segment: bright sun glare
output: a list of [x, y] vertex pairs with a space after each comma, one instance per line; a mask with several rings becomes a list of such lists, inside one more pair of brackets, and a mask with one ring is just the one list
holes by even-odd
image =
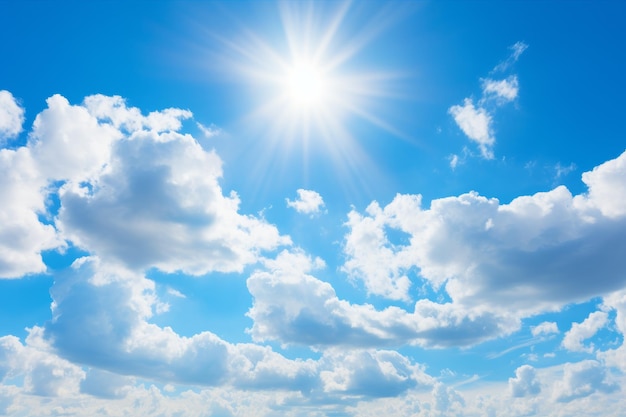
[[324, 100], [327, 94], [327, 88], [328, 80], [326, 80], [321, 70], [315, 65], [308, 62], [300, 62], [291, 67], [286, 75], [285, 86], [287, 93], [292, 104], [302, 109], [312, 108], [317, 106], [324, 105]]
[[[393, 84], [398, 74], [357, 68], [351, 61], [393, 20], [402, 16], [402, 8], [389, 15], [384, 9], [373, 14], [370, 24], [355, 26], [348, 19], [351, 2], [280, 2], [279, 15], [283, 38], [265, 38], [262, 33], [246, 30], [242, 38], [226, 39], [225, 57], [227, 70], [244, 82], [249, 83], [259, 94], [253, 96], [256, 101], [255, 108], [243, 125], [255, 128], [255, 135], [263, 136], [263, 149], [267, 154], [258, 156], [259, 161], [272, 161], [280, 154], [287, 158], [292, 156], [291, 148], [300, 148], [304, 159], [315, 149], [324, 152], [340, 170], [353, 174], [369, 163], [358, 142], [350, 132], [348, 119], [354, 117], [361, 119], [396, 136], [406, 138], [385, 120], [375, 109], [380, 110], [384, 98], [393, 96]], [[344, 33], [344, 28], [353, 28], [351, 32]], [[278, 27], [271, 22], [273, 28]]]

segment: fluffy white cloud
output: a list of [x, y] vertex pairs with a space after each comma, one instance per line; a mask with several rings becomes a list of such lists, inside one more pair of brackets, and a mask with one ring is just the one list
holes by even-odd
[[543, 322], [538, 325], [531, 328], [532, 335], [536, 337], [542, 335], [547, 335], [552, 334], [559, 333], [559, 330], [557, 326], [557, 323], [553, 322]]
[[[349, 395], [357, 397], [371, 397], [394, 395], [421, 384], [429, 384], [431, 380], [418, 365], [413, 364], [397, 353], [383, 351], [327, 352], [318, 360], [290, 360], [267, 347], [250, 344], [231, 344], [207, 331], [188, 337], [180, 336], [170, 328], [162, 328], [148, 321], [159, 307], [153, 282], [133, 272], [101, 264], [95, 259], [81, 259], [64, 276], [59, 276], [51, 291], [53, 299], [53, 318], [45, 327], [45, 338], [62, 358], [112, 373], [182, 384], [212, 386], [224, 384], [242, 389], [278, 389], [317, 393], [316, 395]], [[81, 385], [82, 391], [99, 396], [121, 396], [130, 380], [97, 371], [90, 371]]]
[[[313, 261], [301, 252], [296, 253], [282, 252], [274, 263], [266, 262], [267, 271], [256, 271], [247, 281], [248, 288], [255, 300], [248, 314], [255, 321], [250, 331], [255, 341], [276, 340], [286, 343], [320, 346], [339, 345], [360, 347], [367, 346], [371, 347], [406, 344], [416, 344], [433, 347], [469, 345], [518, 329], [519, 322], [513, 318], [494, 315], [477, 309], [471, 310], [460, 309], [450, 303], [440, 304], [427, 300], [419, 300], [415, 305], [413, 313], [393, 306], [380, 311], [368, 304], [358, 305], [339, 299], [330, 285], [308, 274], [314, 267]], [[275, 299], [280, 299], [282, 303], [276, 303]]]
[[100, 174], [111, 159], [111, 153], [112, 143], [122, 138], [122, 134], [115, 128], [107, 124], [100, 124], [96, 118], [91, 115], [85, 107], [76, 105], [70, 105], [66, 98], [59, 95], [55, 95], [47, 99], [48, 108], [37, 115], [29, 141], [28, 146], [31, 151], [43, 178], [49, 181], [73, 180], [77, 182], [88, 181]]
[[151, 132], [143, 132], [116, 144], [113, 157], [106, 172], [88, 188], [77, 184], [69, 184], [60, 191], [61, 208], [58, 221], [59, 228], [67, 238], [79, 246], [101, 256], [117, 260], [132, 268], [148, 268], [153, 266], [168, 272], [179, 270], [192, 274], [204, 274], [211, 271], [241, 271], [244, 265], [256, 261], [259, 250], [270, 250], [281, 244], [289, 243], [289, 239], [280, 236], [276, 228], [261, 220], [237, 213], [240, 200], [234, 193], [224, 198], [217, 179], [221, 174], [221, 161], [215, 153], [204, 151], [191, 137], [173, 133], [157, 135]]
[[465, 404], [465, 401], [461, 395], [454, 389], [441, 383], [437, 383], [434, 388], [432, 393], [433, 401], [433, 416], [460, 416], [464, 414], [462, 408]]
[[[474, 193], [434, 200], [429, 209], [422, 209], [420, 195], [398, 195], [383, 209], [374, 201], [362, 215], [353, 210], [349, 216], [345, 250], [348, 258], [344, 267], [355, 279], [362, 279], [369, 292], [395, 299], [407, 297], [411, 282], [408, 277], [415, 270], [416, 279], [423, 278], [436, 289], [443, 286], [455, 305], [501, 313], [516, 311], [521, 317], [556, 308], [564, 303], [582, 300], [608, 293], [622, 287], [626, 282], [626, 277], [621, 273], [626, 267], [626, 260], [622, 255], [626, 249], [626, 219], [621, 210], [626, 200], [626, 192], [617, 187], [610, 201], [595, 191], [606, 189], [604, 179], [611, 183], [621, 178], [626, 184], [626, 152], [614, 160], [604, 163], [583, 177], [590, 192], [573, 197], [565, 187], [558, 187], [551, 191], [517, 198], [507, 205]], [[407, 234], [407, 244], [390, 244], [386, 232], [387, 228]]]
[[289, 207], [294, 208], [297, 212], [307, 214], [318, 214], [323, 206], [324, 208], [324, 202], [320, 194], [312, 190], [298, 189], [297, 192], [299, 197], [295, 200], [286, 199], [287, 205]]
[[2, 364], [0, 368], [0, 381], [18, 377], [23, 377], [23, 388], [26, 393], [47, 397], [64, 396], [77, 392], [79, 383], [84, 377], [84, 373], [80, 367], [52, 353], [47, 343], [42, 337], [42, 329], [36, 327], [31, 329], [24, 345], [15, 336], [5, 336], [0, 338], [0, 357]]
[[[85, 98], [85, 106], [69, 106], [65, 100], [57, 96], [49, 100], [50, 108], [38, 117], [35, 133], [42, 145], [38, 153], [67, 167], [74, 164], [58, 153], [61, 148], [83, 149], [75, 159], [91, 167], [107, 167], [94, 177], [89, 177], [85, 166], [76, 166], [76, 172], [82, 172], [81, 181], [70, 181], [60, 189], [61, 207], [57, 223], [64, 237], [86, 250], [136, 268], [156, 267], [168, 272], [180, 270], [193, 274], [202, 274], [212, 271], [240, 271], [244, 265], [255, 261], [259, 250], [270, 249], [289, 242], [288, 237], [280, 237], [275, 227], [253, 217], [238, 214], [238, 197], [233, 193], [225, 198], [218, 183], [221, 172], [221, 160], [214, 152], [205, 150], [190, 136], [177, 133], [182, 119], [192, 117], [188, 110], [168, 109], [143, 116], [137, 108], [127, 108], [122, 98], [97, 95]], [[56, 178], [64, 177], [55, 169]], [[61, 147], [59, 137], [65, 141]]]
[[559, 402], [569, 402], [575, 399], [588, 396], [596, 392], [609, 393], [619, 390], [619, 386], [609, 378], [606, 368], [602, 366], [599, 362], [592, 360], [582, 361], [582, 362], [567, 364], [564, 367], [564, 373], [562, 381], [556, 384], [554, 390], [554, 398]]
[[[238, 213], [239, 200], [235, 193], [224, 196], [218, 182], [221, 175], [221, 160], [214, 152], [205, 150], [190, 136], [177, 133], [182, 119], [192, 117], [188, 110], [168, 109], [143, 116], [137, 108], [128, 108], [120, 97], [92, 96], [85, 99], [84, 105], [71, 105], [63, 96], [55, 95], [47, 100], [48, 108], [37, 115], [27, 146], [12, 150], [0, 150], [0, 192], [7, 201], [0, 210], [0, 277], [16, 277], [45, 270], [41, 257], [42, 251], [64, 245], [59, 236], [88, 251], [134, 268], [156, 267], [168, 272], [181, 270], [191, 274], [202, 274], [212, 271], [241, 271], [246, 264], [256, 262], [260, 252], [291, 242], [288, 237], [280, 236], [276, 228], [262, 220]], [[49, 196], [56, 192], [60, 183], [58, 217], [53, 219], [45, 204]], [[39, 219], [48, 215], [47, 222]]]
[[41, 256], [42, 251], [49, 250], [63, 245], [62, 241], [58, 238], [54, 227], [49, 224], [43, 224], [39, 219], [46, 211], [45, 182], [39, 174], [37, 161], [33, 158], [29, 148], [20, 148], [16, 150], [0, 149], [0, 194], [2, 201], [0, 208], [0, 278], [18, 278], [28, 274], [46, 272], [46, 267]]
[[17, 136], [22, 130], [22, 126], [24, 122], [24, 110], [17, 102], [13, 95], [8, 91], [4, 90], [0, 90], [0, 144], [5, 140]]
[[146, 130], [155, 132], [178, 131], [182, 126], [182, 120], [187, 119], [192, 117], [192, 113], [188, 110], [173, 108], [166, 109], [161, 111], [152, 111], [145, 117], [138, 108], [132, 107], [127, 107], [125, 100], [119, 96], [106, 96], [98, 94], [84, 98], [84, 105], [90, 114], [101, 121], [110, 123], [114, 128], [130, 133], [137, 131]]
[[[450, 107], [448, 111], [458, 126], [469, 139], [477, 144], [484, 159], [494, 159], [493, 147], [496, 141], [492, 126], [494, 113], [497, 108], [515, 99], [519, 92], [519, 83], [516, 75], [512, 75], [504, 79], [496, 80], [489, 78], [482, 80], [482, 94], [476, 107], [471, 98], [465, 98], [463, 105], [455, 105]], [[493, 71], [504, 71], [515, 62], [527, 47], [524, 43], [518, 42], [509, 49], [513, 51], [509, 58], [495, 67]]]
[[606, 325], [608, 321], [608, 314], [603, 311], [592, 312], [582, 323], [573, 323], [571, 329], [566, 333], [562, 342], [562, 346], [570, 351], [585, 352], [591, 353], [594, 349], [593, 343], [586, 348], [583, 344], [584, 341], [594, 336], [596, 332]]
[[624, 202], [626, 198], [626, 181], [624, 180], [626, 171], [626, 152], [619, 157], [613, 160], [608, 161], [596, 167], [591, 171], [582, 174], [582, 180], [589, 188], [589, 204], [601, 211], [603, 215], [612, 218], [618, 218], [626, 215], [626, 205]]
[[477, 143], [483, 157], [487, 159], [493, 159], [494, 156], [492, 148], [495, 142], [495, 138], [493, 134], [492, 125], [492, 116], [483, 107], [475, 107], [471, 99], [466, 98], [463, 105], [455, 105], [450, 107], [449, 111], [452, 116], [459, 127], [469, 139]]
[[537, 378], [535, 369], [529, 365], [524, 365], [516, 369], [514, 378], [509, 378], [509, 387], [512, 397], [518, 397], [533, 396], [539, 394], [541, 390], [541, 386]]

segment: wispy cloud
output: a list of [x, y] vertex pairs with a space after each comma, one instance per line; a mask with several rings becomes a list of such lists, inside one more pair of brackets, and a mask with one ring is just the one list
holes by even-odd
[[[516, 99], [519, 92], [519, 82], [516, 75], [511, 75], [503, 79], [486, 78], [482, 80], [482, 86], [481, 97], [475, 105], [471, 98], [465, 98], [463, 104], [451, 106], [448, 111], [458, 126], [469, 139], [478, 145], [482, 157], [486, 159], [494, 159], [493, 147], [496, 142], [493, 126], [493, 116], [496, 109], [501, 106]], [[500, 67], [499, 72], [507, 69], [511, 63], [515, 62], [528, 46], [519, 42], [511, 47], [513, 51], [507, 60], [500, 64], [496, 68]], [[450, 163], [452, 170], [457, 166], [458, 159]]]
[[223, 132], [220, 128], [213, 124], [206, 126], [199, 122], [196, 122], [197, 127], [198, 127], [206, 139], [207, 138], [211, 138], [219, 135]]

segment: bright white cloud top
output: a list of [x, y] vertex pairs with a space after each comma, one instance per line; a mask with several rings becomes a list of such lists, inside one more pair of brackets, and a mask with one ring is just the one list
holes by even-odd
[[[201, 41], [149, 44], [177, 54], [216, 57], [199, 81], [190, 60], [151, 60], [158, 72], [149, 71], [133, 48], [111, 46], [138, 40], [136, 20], [155, 23], [159, 12], [170, 19], [172, 4], [162, 1], [144, 15], [130, 14], [123, 38], [102, 45], [85, 30], [50, 31], [51, 42], [66, 45], [78, 58], [92, 50], [123, 64], [125, 77], [115, 78], [116, 68], [68, 58], [78, 69], [63, 68], [63, 78], [52, 65], [39, 79], [22, 73], [37, 66], [6, 44], [0, 49], [14, 63], [0, 78], [0, 416], [620, 416], [626, 406], [626, 151], [619, 138], [624, 64], [603, 78], [594, 77], [594, 97], [604, 93], [584, 119], [572, 98], [584, 93], [559, 83], [564, 73], [551, 74], [545, 61], [558, 51], [564, 55], [551, 63], [582, 76], [595, 68], [569, 65], [602, 58], [583, 42], [575, 54], [545, 35], [542, 43], [531, 35], [549, 21], [551, 5], [511, 4], [494, 8], [492, 17], [516, 15], [538, 20], [529, 28], [516, 22], [506, 32], [486, 15], [484, 5], [453, 5], [464, 18], [468, 13], [508, 40], [496, 42], [440, 5], [416, 5], [410, 16], [406, 6], [346, 3], [225, 4], [220, 15], [214, 5], [180, 5], [187, 18], [173, 18], [170, 30], [198, 21], [212, 29]], [[0, 18], [0, 31], [44, 30], [50, 12], [46, 3], [33, 10], [12, 4]], [[76, 9], [78, 25], [126, 27], [115, 1], [110, 14], [87, 4]], [[620, 16], [621, 4], [572, 5], [580, 20], [601, 10], [603, 16]], [[37, 40], [29, 59], [46, 53], [47, 37]], [[598, 40], [618, 45], [615, 36], [593, 31]], [[624, 33], [622, 22], [616, 18], [602, 24]], [[89, 42], [70, 43], [76, 33], [85, 33]], [[236, 31], [225, 16], [242, 18]], [[98, 78], [77, 75], [97, 70]]]

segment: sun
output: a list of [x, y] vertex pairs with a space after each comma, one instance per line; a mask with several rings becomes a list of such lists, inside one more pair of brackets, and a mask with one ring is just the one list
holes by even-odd
[[296, 160], [305, 173], [312, 164], [308, 161], [321, 155], [337, 172], [336, 177], [364, 178], [376, 170], [353, 131], [362, 130], [361, 124], [379, 129], [403, 139], [408, 137], [387, 121], [386, 103], [389, 98], [401, 96], [404, 92], [398, 81], [405, 75], [371, 66], [384, 60], [363, 59], [361, 54], [371, 41], [396, 19], [406, 15], [406, 9], [400, 6], [373, 10], [366, 26], [362, 24], [363, 14], [370, 10], [357, 7], [354, 14], [349, 13], [354, 2], [281, 1], [276, 14], [269, 12], [264, 20], [264, 29], [245, 28], [239, 36], [222, 38], [224, 47], [213, 64], [219, 63], [228, 76], [249, 87], [247, 96], [238, 97], [250, 110], [241, 121], [242, 136], [256, 137], [260, 150], [254, 150], [258, 167], [254, 171], [260, 182], [274, 168], [286, 166]]
[[305, 61], [295, 63], [290, 67], [285, 75], [284, 88], [289, 101], [296, 108], [303, 110], [310, 110], [324, 105], [328, 95], [328, 87], [329, 81], [320, 67], [310, 62]]

